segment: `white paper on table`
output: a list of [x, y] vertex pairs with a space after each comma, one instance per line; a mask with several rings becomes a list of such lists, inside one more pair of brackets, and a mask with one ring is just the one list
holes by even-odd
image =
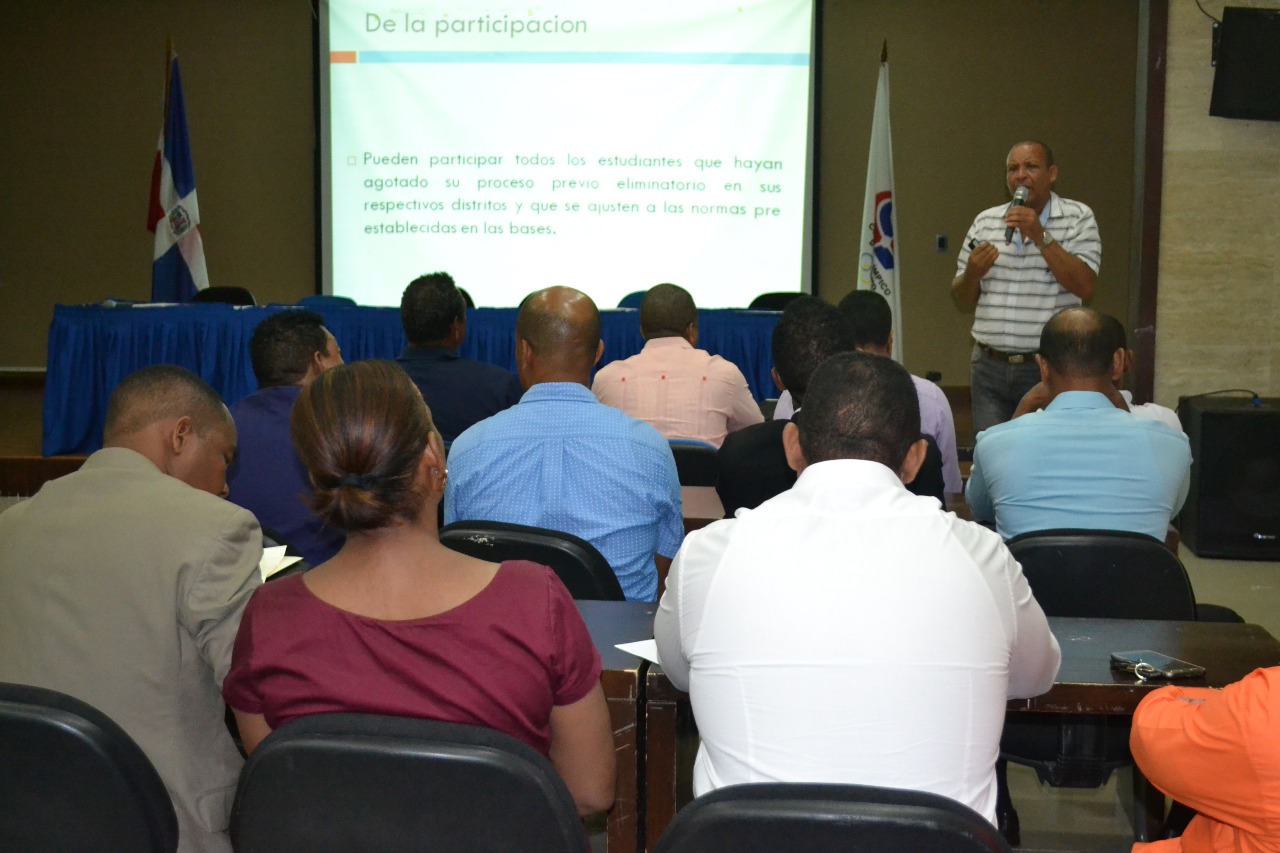
[[271, 546], [264, 547], [262, 557], [259, 564], [259, 570], [263, 581], [298, 562], [303, 558], [296, 556], [285, 556], [286, 546]]
[[615, 645], [617, 648], [625, 652], [642, 658], [653, 663], [661, 665], [658, 655], [656, 640], [651, 639], [624, 643]]

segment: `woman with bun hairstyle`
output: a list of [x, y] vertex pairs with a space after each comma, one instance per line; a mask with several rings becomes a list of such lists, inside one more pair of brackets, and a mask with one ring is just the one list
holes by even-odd
[[615, 770], [610, 720], [600, 684], [600, 657], [569, 593], [550, 569], [525, 561], [490, 563], [449, 550], [439, 542], [436, 511], [447, 480], [442, 439], [415, 384], [392, 362], [363, 361], [330, 369], [311, 382], [295, 403], [291, 424], [293, 441], [314, 486], [313, 506], [326, 521], [347, 534], [346, 544], [332, 559], [304, 573], [262, 585], [245, 608], [223, 694], [234, 711], [246, 750], [251, 752], [271, 730], [295, 718], [311, 714], [345, 712], [427, 718], [493, 728], [520, 739], [548, 757], [558, 769], [583, 814], [606, 809], [613, 803]]

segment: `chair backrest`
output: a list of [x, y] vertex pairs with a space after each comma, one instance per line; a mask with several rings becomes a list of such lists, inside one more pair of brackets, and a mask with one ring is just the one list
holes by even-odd
[[299, 299], [297, 305], [313, 309], [335, 307], [353, 307], [357, 305], [356, 300], [351, 297], [327, 294], [312, 294]]
[[192, 300], [194, 302], [209, 303], [207, 302], [252, 306], [258, 304], [249, 289], [237, 286], [216, 286], [198, 290]]
[[937, 794], [856, 785], [767, 783], [730, 786], [701, 796], [682, 809], [659, 840], [654, 853], [763, 853], [788, 849], [810, 853], [846, 853], [850, 851], [875, 851], [879, 853], [1006, 853], [1010, 849], [993, 825], [964, 805]]
[[441, 542], [452, 550], [494, 562], [515, 559], [532, 561], [552, 568], [574, 598], [581, 600], [626, 600], [616, 575], [602, 554], [589, 542], [571, 534], [548, 529], [502, 522], [459, 520], [445, 526], [440, 532]]
[[636, 309], [640, 309], [647, 291], [642, 290], [626, 294], [619, 302], [617, 308]]
[[790, 303], [804, 294], [796, 291], [788, 291], [786, 292], [772, 292], [760, 294], [754, 298], [748, 306], [749, 310], [783, 311]]
[[1024, 533], [1006, 543], [1020, 565], [1045, 615], [1100, 618], [1196, 620], [1195, 599], [1187, 573], [1177, 556], [1161, 542], [1147, 535], [1120, 531], [1076, 529], [1059, 529]]
[[96, 853], [109, 850], [136, 853], [172, 853], [177, 849], [178, 829], [174, 808], [162, 781], [144, 752], [114, 721], [87, 703], [53, 690], [0, 682], [0, 850], [30, 853]]
[[554, 853], [584, 852], [588, 842], [571, 795], [548, 760], [526, 745], [498, 731], [437, 721], [360, 714], [327, 714], [295, 719], [270, 734], [251, 755], [241, 775], [231, 818], [231, 837], [236, 853], [347, 853], [354, 850], [405, 853], [431, 850]]
[[712, 445], [703, 442], [674, 439], [669, 442], [676, 464], [679, 482], [683, 486], [714, 486], [716, 482], [716, 448]]

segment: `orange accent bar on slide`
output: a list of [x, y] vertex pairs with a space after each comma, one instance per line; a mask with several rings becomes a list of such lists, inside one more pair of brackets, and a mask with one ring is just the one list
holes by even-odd
[[331, 64], [357, 63], [357, 51], [332, 51], [330, 55]]

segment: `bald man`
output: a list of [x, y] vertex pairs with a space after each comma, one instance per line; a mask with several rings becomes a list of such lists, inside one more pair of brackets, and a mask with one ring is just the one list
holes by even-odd
[[656, 601], [659, 584], [683, 538], [680, 487], [668, 441], [653, 427], [599, 402], [590, 391], [591, 371], [603, 353], [598, 309], [587, 295], [568, 287], [553, 287], [531, 294], [521, 307], [516, 330], [516, 363], [525, 392], [518, 404], [465, 430], [452, 445], [449, 456], [450, 479], [445, 494], [445, 520], [492, 520], [548, 528], [576, 535], [592, 543], [608, 559], [628, 600]]
[[1006, 539], [1031, 531], [1064, 528], [1108, 529], [1142, 533], [1164, 541], [1171, 516], [1178, 512], [1188, 492], [1191, 457], [1187, 436], [1161, 423], [1138, 417], [1118, 407], [1113, 378], [1124, 357], [1102, 316], [1091, 308], [1075, 307], [1058, 312], [1046, 323], [1040, 337], [1036, 362], [1049, 399], [1045, 410], [1024, 415], [978, 434], [966, 496], [974, 521], [994, 521], [997, 531]]
[[34, 685], [67, 693], [104, 711], [138, 743], [155, 766], [173, 801], [182, 853], [231, 853], [227, 824], [242, 761], [224, 723], [224, 706], [220, 692], [243, 609], [258, 581], [262, 534], [251, 513], [227, 501], [226, 466], [236, 452], [236, 430], [230, 415], [214, 390], [192, 373], [175, 366], [155, 366], [131, 374], [113, 392], [107, 413], [103, 449], [90, 456], [79, 471], [47, 483], [35, 496], [0, 515], [0, 680]]

